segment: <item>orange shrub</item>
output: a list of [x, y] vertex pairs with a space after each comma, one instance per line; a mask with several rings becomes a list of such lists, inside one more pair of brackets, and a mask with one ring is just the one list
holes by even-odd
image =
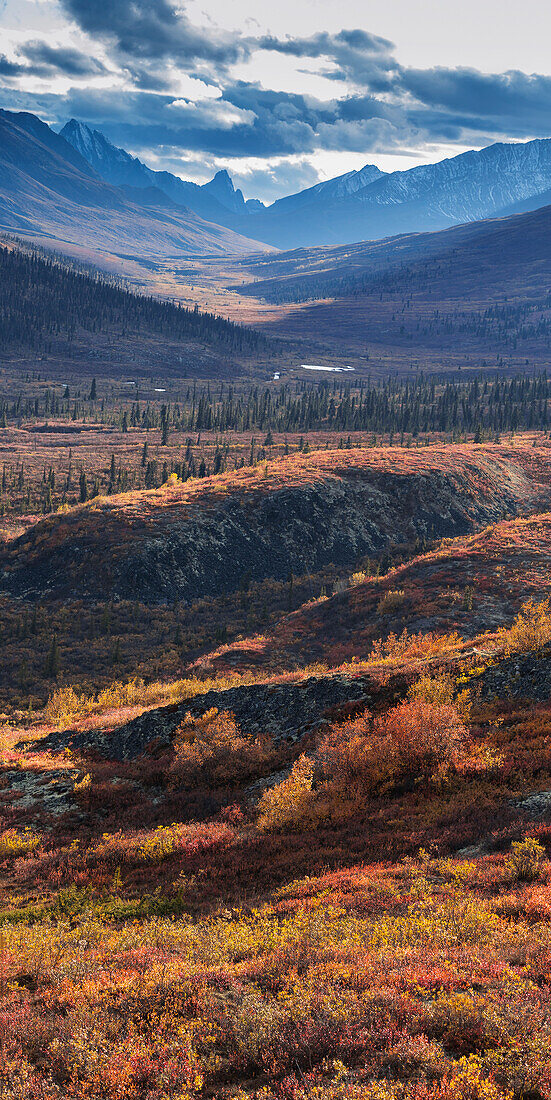
[[260, 774], [276, 760], [276, 753], [268, 741], [252, 740], [242, 735], [233, 715], [228, 712], [220, 712], [213, 708], [200, 717], [186, 716], [175, 732], [173, 743], [175, 758], [169, 769], [169, 785], [173, 787], [198, 785], [207, 786], [223, 786], [230, 785]]
[[412, 699], [394, 708], [375, 721], [374, 728], [375, 734], [393, 748], [405, 770], [427, 774], [444, 773], [458, 761], [468, 737], [467, 729], [461, 720], [455, 706], [450, 704], [441, 705], [420, 699]]
[[411, 778], [433, 778], [444, 775], [461, 759], [469, 735], [455, 707], [450, 704], [441, 705], [412, 698], [373, 720], [367, 715], [333, 728], [320, 747], [320, 755], [329, 793], [350, 799], [360, 798]]

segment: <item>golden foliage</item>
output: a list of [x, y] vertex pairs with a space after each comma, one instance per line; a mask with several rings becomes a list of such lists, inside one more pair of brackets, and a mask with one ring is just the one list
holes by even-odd
[[532, 598], [523, 604], [511, 627], [498, 631], [498, 641], [503, 648], [505, 654], [510, 655], [516, 652], [524, 653], [536, 650], [551, 642], [551, 616], [550, 597], [540, 602]]
[[545, 850], [535, 838], [527, 837], [523, 840], [512, 843], [511, 853], [508, 858], [506, 865], [507, 869], [517, 881], [533, 881], [539, 877], [545, 855]]
[[257, 739], [253, 740], [242, 735], [233, 715], [228, 712], [220, 712], [214, 707], [199, 718], [187, 714], [176, 731], [173, 740], [175, 759], [169, 769], [169, 783], [172, 787], [189, 786], [198, 783], [215, 786], [244, 781], [269, 766], [276, 756], [270, 745]]
[[17, 857], [28, 854], [38, 848], [41, 843], [42, 839], [40, 834], [27, 828], [21, 831], [11, 828], [0, 833], [0, 860], [12, 857]]
[[265, 831], [281, 831], [307, 823], [312, 805], [312, 787], [314, 768], [312, 760], [303, 753], [295, 763], [289, 776], [279, 784], [265, 791], [259, 803], [258, 826]]

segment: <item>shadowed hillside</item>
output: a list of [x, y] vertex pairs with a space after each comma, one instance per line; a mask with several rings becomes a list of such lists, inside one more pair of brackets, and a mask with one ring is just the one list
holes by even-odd
[[45, 354], [52, 359], [89, 363], [97, 374], [102, 350], [105, 355], [109, 344], [114, 350], [121, 366], [133, 351], [134, 368], [141, 359], [141, 369], [146, 370], [162, 353], [166, 370], [190, 361], [200, 370], [204, 349], [212, 349], [219, 360], [224, 356], [249, 356], [267, 351], [268, 341], [255, 332], [209, 313], [186, 309], [148, 296], [133, 294], [121, 284], [103, 280], [92, 272], [68, 267], [58, 258], [8, 242], [0, 250], [0, 335], [3, 355]]
[[[274, 631], [220, 648], [210, 659], [216, 668], [288, 669], [319, 660], [333, 667], [352, 659], [365, 660], [377, 639], [393, 636], [398, 640], [405, 629], [407, 636], [432, 632], [444, 636], [456, 631], [466, 640], [507, 627], [528, 598], [542, 599], [551, 595], [551, 513], [499, 522], [475, 534], [443, 541], [436, 549], [424, 553], [380, 576], [357, 574], [348, 586], [327, 599], [317, 600], [281, 620]], [[403, 647], [406, 651], [411, 641], [404, 636]]]
[[17, 594], [137, 598], [149, 603], [177, 599], [188, 601], [201, 596], [234, 591], [247, 579], [257, 581], [267, 577], [282, 580], [292, 574], [318, 570], [330, 563], [353, 566], [363, 555], [381, 552], [393, 543], [462, 534], [506, 515], [522, 513], [548, 500], [549, 451], [486, 445], [472, 448], [448, 447], [299, 453], [262, 466], [181, 484], [175, 476], [159, 489], [100, 498], [39, 523], [1, 552], [2, 589]]

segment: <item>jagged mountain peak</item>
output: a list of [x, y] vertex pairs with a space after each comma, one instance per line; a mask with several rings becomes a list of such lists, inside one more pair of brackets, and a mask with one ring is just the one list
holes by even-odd
[[211, 181], [204, 185], [203, 190], [207, 191], [212, 194], [225, 206], [229, 209], [237, 213], [242, 213], [245, 209], [245, 202], [243, 194], [241, 190], [235, 188], [233, 181], [227, 170], [228, 169], [220, 169], [215, 175]]
[[208, 183], [201, 185], [185, 180], [169, 172], [152, 170], [136, 157], [116, 146], [101, 132], [72, 117], [59, 132], [91, 165], [104, 180], [116, 186], [136, 188], [157, 188], [175, 202], [191, 209], [208, 219], [223, 225], [230, 224], [232, 218], [253, 211], [260, 211], [265, 208], [259, 200], [245, 200], [241, 190], [236, 188], [227, 169], [220, 169]]

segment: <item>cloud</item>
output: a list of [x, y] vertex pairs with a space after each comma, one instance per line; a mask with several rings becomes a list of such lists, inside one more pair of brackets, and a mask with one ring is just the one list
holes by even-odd
[[[285, 37], [251, 32], [241, 34], [194, 26], [178, 0], [57, 0], [70, 21], [55, 45], [29, 32], [28, 41], [13, 43], [11, 56], [0, 56], [0, 77], [4, 85], [4, 105], [34, 111], [49, 121], [61, 123], [74, 116], [105, 132], [113, 142], [146, 159], [154, 149], [157, 167], [205, 164], [220, 167], [226, 161], [245, 166], [235, 175], [250, 195], [257, 184], [263, 196], [274, 197], [290, 189], [316, 183], [316, 164], [325, 153], [345, 152], [369, 161], [378, 155], [407, 150], [438, 152], [438, 145], [479, 146], [504, 138], [519, 139], [548, 135], [551, 112], [551, 77], [514, 72], [488, 74], [465, 68], [413, 68], [399, 64], [393, 42], [361, 28]], [[316, 95], [269, 87], [267, 73], [277, 72], [279, 67], [316, 77]], [[50, 91], [30, 93], [29, 76], [39, 76]], [[54, 94], [58, 75], [65, 76], [62, 93]], [[298, 83], [297, 88], [308, 87], [307, 78]]]
[[29, 61], [34, 75], [47, 75], [53, 72], [58, 72], [70, 76], [80, 76], [104, 74], [107, 70], [104, 64], [96, 58], [90, 57], [76, 49], [68, 47], [54, 47], [44, 42], [32, 41], [25, 44], [21, 49], [21, 55]]
[[18, 76], [25, 71], [25, 67], [16, 62], [10, 60], [3, 55], [0, 55], [0, 76], [9, 77], [13, 77]]
[[551, 97], [551, 77], [535, 74], [529, 75], [516, 71], [499, 74], [486, 74], [470, 69], [453, 69], [436, 68], [428, 70], [408, 69], [401, 72], [401, 87], [418, 102], [417, 117], [422, 117], [423, 107], [431, 112], [426, 121], [438, 125], [438, 120], [454, 120], [460, 127], [500, 133], [531, 135], [548, 134], [550, 129]]
[[164, 58], [175, 58], [187, 66], [200, 60], [222, 65], [227, 65], [240, 59], [248, 49], [239, 35], [194, 27], [183, 12], [167, 0], [61, 0], [62, 7], [81, 29], [92, 37], [114, 45], [119, 54], [128, 60], [155, 61]]

